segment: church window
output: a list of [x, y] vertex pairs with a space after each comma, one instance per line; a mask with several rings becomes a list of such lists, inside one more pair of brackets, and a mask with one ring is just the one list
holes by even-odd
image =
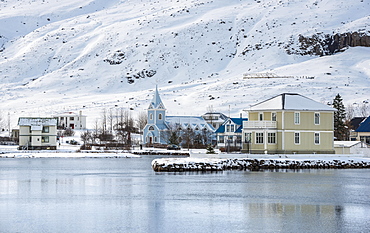
[[153, 120], [153, 114], [150, 114], [150, 120]]
[[153, 131], [155, 129], [153, 128], [155, 127], [151, 126], [150, 125], [149, 130]]
[[158, 119], [161, 120], [162, 120], [162, 114], [159, 114]]

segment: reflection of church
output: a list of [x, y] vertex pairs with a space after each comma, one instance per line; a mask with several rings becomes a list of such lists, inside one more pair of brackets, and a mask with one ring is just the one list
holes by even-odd
[[216, 130], [201, 117], [187, 116], [166, 116], [166, 110], [159, 95], [157, 86], [153, 98], [147, 110], [147, 124], [143, 130], [143, 140], [144, 144], [169, 144], [165, 136], [165, 132], [174, 127], [177, 130], [183, 130], [187, 129], [199, 134], [203, 132], [208, 132], [212, 135]]

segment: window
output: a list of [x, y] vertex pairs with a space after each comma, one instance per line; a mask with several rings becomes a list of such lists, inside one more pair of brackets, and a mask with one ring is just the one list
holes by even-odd
[[299, 125], [300, 123], [300, 113], [299, 112], [295, 112], [294, 115], [294, 124]]
[[265, 143], [263, 142], [264, 140], [263, 141], [264, 135], [264, 133], [256, 133], [256, 144], [261, 144]]
[[74, 117], [70, 117], [70, 120], [73, 121], [74, 119]]
[[276, 133], [268, 133], [268, 143], [271, 144], [276, 144]]
[[150, 131], [153, 131], [154, 129], [153, 125], [152, 127], [151, 125], [149, 128]]
[[42, 133], [49, 133], [49, 126], [43, 126], [42, 131]]
[[230, 132], [230, 125], [226, 125], [226, 132]]
[[316, 145], [320, 144], [320, 133], [315, 133], [314, 136], [314, 142]]
[[276, 114], [277, 113], [273, 112], [271, 114], [271, 121], [276, 121]]
[[154, 140], [155, 144], [157, 141], [157, 137], [155, 135]]
[[49, 136], [43, 136], [42, 139], [42, 143], [49, 143]]
[[153, 120], [153, 114], [150, 114], [150, 120]]
[[219, 136], [219, 143], [224, 143], [224, 136]]
[[61, 121], [64, 120], [64, 117], [60, 117]]
[[261, 111], [259, 114], [259, 121], [263, 121], [263, 113]]
[[299, 132], [295, 132], [294, 135], [294, 143], [296, 144], [300, 144], [300, 133]]
[[315, 113], [314, 116], [314, 123], [315, 125], [319, 125], [320, 123], [320, 113]]
[[245, 141], [243, 142], [247, 143], [251, 143], [251, 133], [245, 133], [245, 140], [244, 138]]
[[234, 132], [234, 125], [231, 125], [231, 132]]
[[158, 117], [159, 120], [162, 120], [162, 114], [159, 114]]

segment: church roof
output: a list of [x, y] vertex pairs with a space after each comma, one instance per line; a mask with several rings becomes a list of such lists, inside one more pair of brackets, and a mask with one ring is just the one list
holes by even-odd
[[167, 116], [166, 119], [166, 123], [169, 125], [176, 125], [181, 127], [182, 128], [186, 128], [190, 127], [191, 129], [195, 130], [196, 128], [201, 129], [207, 128], [207, 130], [215, 131], [216, 130], [201, 117], [191, 116]]
[[149, 109], [165, 109], [165, 108], [159, 94], [157, 86], [156, 87], [155, 92], [153, 98], [151, 102], [150, 101]]
[[278, 110], [288, 110], [309, 111], [335, 111], [335, 109], [327, 105], [318, 102], [306, 97], [299, 94], [293, 93], [284, 93], [279, 95], [278, 95], [269, 99], [259, 103], [251, 106], [250, 109], [252, 111]]

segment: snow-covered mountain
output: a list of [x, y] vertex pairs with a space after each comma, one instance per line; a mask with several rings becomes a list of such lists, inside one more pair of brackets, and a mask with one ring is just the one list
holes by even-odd
[[[145, 109], [152, 97], [153, 89], [158, 86], [169, 114], [184, 115], [198, 115], [204, 113], [211, 104], [214, 110], [235, 116], [250, 105], [283, 92], [296, 92], [325, 103], [331, 102], [337, 93], [341, 94], [346, 105], [370, 100], [370, 47], [370, 15], [370, 0], [341, 1], [327, 0], [119, 0], [0, 0], [0, 43], [1, 111], [11, 115], [16, 120], [18, 116], [47, 116], [58, 112], [83, 110], [91, 122], [99, 116], [102, 108], [132, 108], [134, 114]], [[243, 79], [243, 74], [259, 76], [271, 73], [283, 78], [261, 78]]]

